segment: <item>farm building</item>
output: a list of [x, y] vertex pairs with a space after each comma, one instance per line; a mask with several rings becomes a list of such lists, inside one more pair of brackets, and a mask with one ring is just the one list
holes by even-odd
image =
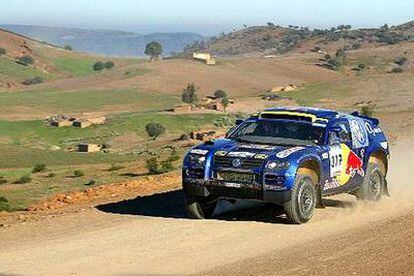
[[101, 150], [101, 146], [96, 144], [91, 144], [83, 143], [78, 145], [78, 152], [84, 152], [88, 153], [95, 152], [99, 152]]
[[197, 60], [201, 61], [208, 65], [215, 65], [216, 63], [215, 58], [214, 58], [208, 53], [193, 53], [193, 58]]

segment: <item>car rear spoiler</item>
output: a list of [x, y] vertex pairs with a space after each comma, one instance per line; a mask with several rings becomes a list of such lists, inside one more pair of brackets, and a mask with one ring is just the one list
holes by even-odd
[[350, 114], [350, 115], [364, 119], [370, 121], [374, 126], [374, 127], [379, 125], [379, 120], [376, 118], [368, 116], [361, 115], [358, 111], [356, 111]]

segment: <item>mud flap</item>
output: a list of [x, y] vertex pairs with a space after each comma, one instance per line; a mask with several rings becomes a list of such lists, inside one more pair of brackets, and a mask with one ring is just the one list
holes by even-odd
[[317, 193], [317, 200], [315, 208], [321, 209], [325, 209], [327, 207], [323, 204], [322, 197], [322, 193], [321, 188], [318, 184]]

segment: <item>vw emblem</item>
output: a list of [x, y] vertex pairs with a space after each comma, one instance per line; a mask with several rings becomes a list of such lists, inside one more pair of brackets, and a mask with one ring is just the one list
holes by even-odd
[[242, 161], [238, 158], [237, 158], [232, 161], [232, 165], [235, 167], [239, 167], [242, 163]]

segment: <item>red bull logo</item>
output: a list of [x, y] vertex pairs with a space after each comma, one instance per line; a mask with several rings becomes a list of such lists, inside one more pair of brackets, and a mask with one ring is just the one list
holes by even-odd
[[360, 176], [364, 176], [363, 163], [363, 161], [351, 150], [349, 153], [349, 154], [346, 165], [346, 171], [345, 171], [347, 175], [351, 175], [353, 177], [357, 172]]

